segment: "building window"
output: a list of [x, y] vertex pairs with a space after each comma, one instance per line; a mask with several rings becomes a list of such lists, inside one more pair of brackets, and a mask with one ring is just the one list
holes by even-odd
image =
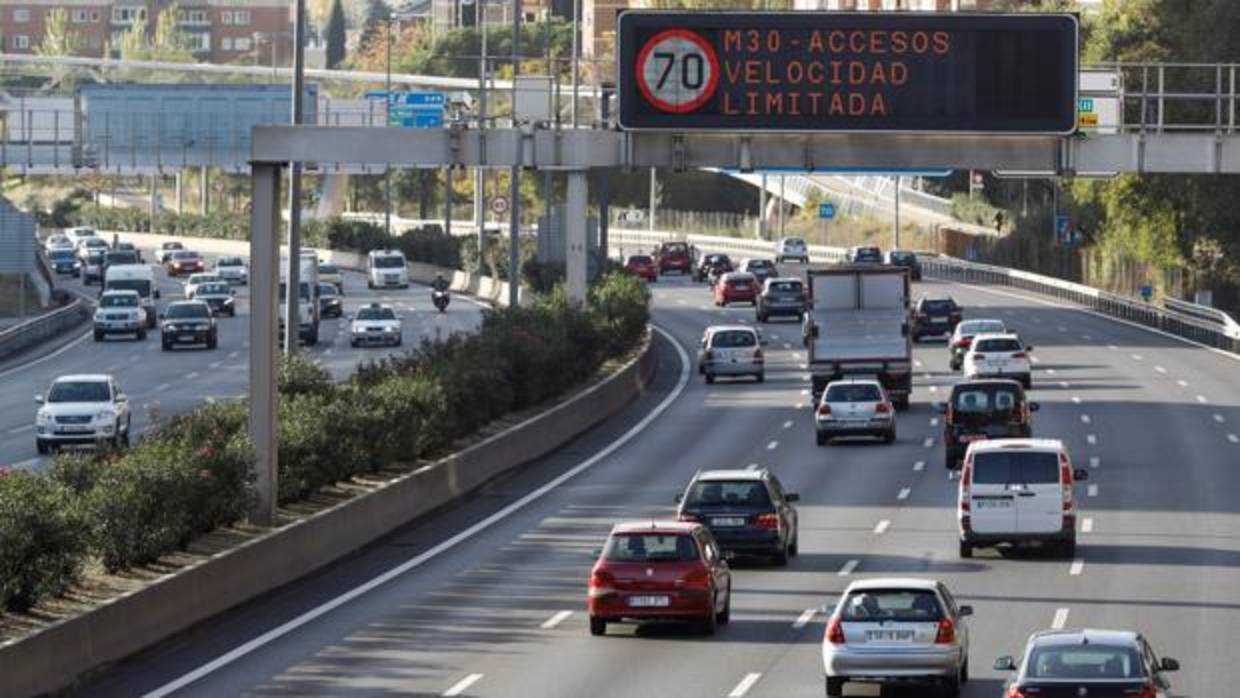
[[248, 10], [235, 10], [233, 13], [233, 24], [240, 26], [245, 26], [251, 24], [251, 12]]
[[14, 9], [13, 14], [13, 21], [16, 23], [25, 23], [30, 21], [30, 9], [20, 8], [18, 9]]
[[199, 25], [207, 23], [207, 14], [205, 10], [181, 10], [179, 14], [179, 22], [186, 24], [190, 24]]
[[201, 52], [210, 51], [210, 34], [206, 33], [198, 33], [189, 35], [188, 39], [191, 50], [195, 52]]
[[248, 38], [239, 37], [234, 39], [234, 50], [241, 52], [249, 52], [252, 48], [252, 40]]
[[72, 11], [71, 19], [73, 23], [80, 24], [84, 24], [98, 21], [98, 15], [97, 11], [92, 12], [92, 11], [85, 9], [76, 9]]
[[122, 7], [113, 7], [112, 12], [112, 21], [115, 23], [131, 23], [138, 20], [146, 20], [146, 7]]
[[25, 35], [16, 35], [13, 37], [12, 48], [20, 50], [29, 49], [30, 45], [29, 37]]

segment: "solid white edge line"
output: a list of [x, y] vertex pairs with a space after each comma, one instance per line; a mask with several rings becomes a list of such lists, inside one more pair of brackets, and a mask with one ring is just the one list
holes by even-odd
[[540, 625], [540, 628], [545, 629], [553, 629], [573, 614], [572, 610], [563, 610], [554, 614]]
[[851, 575], [859, 565], [859, 559], [849, 559], [837, 573], [837, 575], [842, 577]]
[[762, 677], [761, 673], [754, 672], [746, 675], [735, 687], [728, 695], [728, 698], [743, 698], [753, 686]]
[[145, 694], [143, 698], [161, 698], [181, 689], [283, 636], [426, 563], [506, 518], [602, 461], [643, 431], [669, 407], [683, 392], [689, 380], [689, 358], [685, 350], [671, 334], [656, 325], [651, 328], [663, 335], [675, 348], [681, 363], [681, 371], [675, 388], [649, 413], [622, 435], [589, 458], [516, 501], [411, 559], [243, 644], [171, 682]]
[[1090, 517], [1086, 517], [1082, 520], [1081, 529], [1081, 533], [1091, 533], [1093, 529], [1094, 520]]
[[441, 695], [448, 697], [458, 696], [462, 694], [478, 681], [483, 678], [483, 674], [475, 673], [467, 676], [455, 684]]
[[1069, 573], [1072, 576], [1077, 576], [1081, 575], [1084, 569], [1085, 561], [1081, 558], [1075, 558], [1070, 566]]
[[874, 535], [881, 535], [887, 531], [890, 526], [890, 520], [884, 519], [877, 523], [874, 529]]
[[16, 365], [0, 373], [0, 378], [22, 371], [61, 355], [78, 345], [88, 338], [92, 336], [93, 330], [86, 332], [76, 339], [71, 341], [50, 354], [44, 355]]
[[802, 612], [791, 626], [795, 629], [800, 629], [807, 625], [817, 613], [817, 608], [809, 608]]
[[1055, 612], [1051, 625], [1052, 629], [1058, 630], [1062, 629], [1066, 626], [1069, 614], [1069, 608], [1058, 608]]

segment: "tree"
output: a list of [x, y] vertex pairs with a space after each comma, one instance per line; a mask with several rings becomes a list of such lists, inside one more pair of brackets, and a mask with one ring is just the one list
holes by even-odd
[[84, 37], [71, 29], [68, 11], [63, 8], [52, 8], [47, 14], [45, 22], [44, 34], [36, 50], [37, 55], [48, 57], [76, 56], [85, 45]]
[[377, 39], [381, 40], [384, 36], [384, 32], [391, 19], [391, 10], [384, 0], [368, 0], [365, 19], [363, 26], [360, 42], [360, 46], [369, 46]]
[[326, 68], [335, 69], [343, 62], [346, 54], [346, 22], [341, 0], [333, 0], [326, 30]]
[[176, 3], [164, 8], [159, 14], [153, 36], [148, 36], [148, 26], [145, 19], [136, 19], [128, 31], [121, 36], [119, 49], [121, 60], [138, 60], [168, 62], [193, 62], [193, 57], [189, 35], [180, 28], [178, 20], [180, 10]]

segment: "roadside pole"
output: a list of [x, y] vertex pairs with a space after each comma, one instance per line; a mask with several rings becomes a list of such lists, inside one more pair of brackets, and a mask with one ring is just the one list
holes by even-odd
[[[520, 213], [520, 183], [522, 152], [521, 141], [518, 141], [517, 154], [517, 164], [512, 165], [510, 179], [510, 249], [509, 272], [509, 307], [517, 307], [519, 303], [519, 292], [521, 279], [520, 268], [520, 235], [519, 231]], [[517, 79], [520, 67], [520, 40], [521, 0], [513, 0], [512, 49], [512, 81], [513, 87], [512, 98], [513, 112], [512, 125], [514, 129], [519, 128], [516, 111], [517, 93]]]
[[895, 178], [894, 205], [894, 248], [900, 248], [901, 242], [900, 217], [900, 192], [901, 178], [898, 174]]
[[[301, 213], [301, 163], [290, 162], [288, 247], [289, 251], [287, 274], [285, 311], [284, 352], [289, 355], [295, 354], [298, 349], [300, 322], [300, 235]], [[305, 0], [296, 0], [294, 31], [294, 64], [291, 102], [292, 106], [291, 120], [294, 127], [303, 123]], [[310, 289], [311, 302], [315, 302], [315, 289]]]
[[251, 346], [249, 356], [249, 433], [255, 456], [255, 486], [258, 498], [252, 520], [259, 525], [270, 526], [274, 523], [278, 488], [278, 393], [276, 388], [277, 342], [277, 295], [279, 272], [280, 189], [281, 169], [277, 164], [257, 163], [252, 166], [251, 234], [250, 247], [251, 270], [249, 282], [251, 298], [249, 335]]

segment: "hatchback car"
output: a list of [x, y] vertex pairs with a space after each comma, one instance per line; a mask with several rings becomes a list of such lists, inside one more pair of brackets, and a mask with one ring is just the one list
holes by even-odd
[[232, 284], [243, 285], [247, 285], [248, 281], [248, 269], [243, 259], [238, 256], [225, 256], [217, 259], [215, 265], [214, 272], [223, 280]]
[[334, 284], [321, 282], [319, 284], [319, 300], [321, 317], [328, 318], [340, 318], [343, 314], [343, 299], [338, 289]]
[[1032, 370], [1029, 356], [1034, 347], [1024, 345], [1017, 334], [980, 334], [975, 336], [963, 360], [964, 375], [969, 380], [985, 377], [1005, 377], [1019, 380], [1027, 390], [1031, 388], [1032, 380]]
[[336, 264], [320, 263], [317, 270], [318, 274], [318, 281], [333, 284], [341, 294], [343, 293], [344, 277], [342, 270]]
[[198, 288], [204, 284], [224, 282], [217, 272], [201, 272], [190, 274], [188, 279], [183, 285], [183, 294], [186, 299], [194, 299]]
[[910, 333], [914, 342], [920, 341], [924, 336], [951, 336], [960, 322], [962, 315], [962, 310], [951, 296], [933, 296], [923, 295], [917, 301], [912, 310], [912, 319]]
[[729, 256], [725, 254], [708, 254], [703, 256], [699, 264], [695, 269], [693, 277], [694, 281], [710, 281], [713, 283], [714, 278], [725, 273], [733, 271], [733, 264]]
[[757, 320], [764, 323], [777, 316], [791, 316], [800, 320], [805, 313], [807, 300], [804, 284], [801, 280], [796, 278], [781, 277], [767, 279], [759, 296], [756, 311]]
[[624, 266], [624, 272], [637, 276], [649, 282], [653, 282], [657, 281], [659, 270], [653, 257], [649, 255], [630, 255], [627, 259]]
[[1003, 695], [1007, 698], [1169, 698], [1171, 685], [1164, 674], [1180, 670], [1179, 660], [1167, 657], [1159, 658], [1147, 640], [1139, 633], [1123, 630], [1082, 629], [1078, 630], [1049, 630], [1035, 633], [1029, 637], [1020, 662], [1010, 656], [999, 657], [994, 664], [995, 671], [1014, 672], [1005, 682]]
[[875, 246], [855, 246], [846, 251], [846, 262], [853, 264], [883, 264], [884, 260], [881, 250]]
[[995, 438], [1028, 438], [1032, 436], [1032, 412], [1038, 411], [1039, 403], [1028, 400], [1021, 383], [1008, 379], [986, 379], [963, 382], [953, 386], [948, 401], [935, 404], [935, 410], [944, 416], [945, 466], [950, 471], [958, 469], [969, 443]]
[[699, 371], [707, 384], [714, 383], [717, 376], [754, 376], [758, 382], [764, 382], [764, 354], [762, 349], [763, 339], [754, 328], [743, 325], [723, 325], [708, 327], [701, 341], [699, 359]]
[[735, 302], [749, 303], [756, 308], [759, 285], [757, 279], [750, 273], [738, 271], [723, 274], [714, 285], [713, 292], [715, 305], [723, 307]]
[[72, 249], [61, 247], [49, 250], [46, 254], [49, 265], [57, 275], [66, 274], [76, 277], [81, 276], [81, 263]]
[[879, 437], [889, 444], [896, 440], [896, 420], [893, 406], [879, 380], [872, 378], [847, 378], [829, 383], [825, 389], [815, 412], [816, 442], [819, 446], [828, 445], [833, 438], [865, 436]]
[[677, 241], [662, 243], [656, 251], [654, 257], [658, 274], [674, 271], [687, 275], [692, 271], [692, 260], [689, 245], [684, 242]]
[[588, 609], [591, 635], [604, 635], [609, 624], [623, 621], [676, 620], [699, 623], [706, 633], [713, 634], [718, 625], [729, 622], [732, 585], [731, 573], [720, 547], [706, 527], [698, 523], [643, 521], [621, 523], [614, 526], [605, 545], [592, 569], [588, 585]]
[[1075, 556], [1076, 532], [1076, 513], [1073, 484], [1088, 478], [1087, 471], [1073, 468], [1066, 449], [1058, 439], [999, 439], [971, 443], [966, 453], [960, 477], [957, 508], [960, 558], [971, 558], [975, 548], [1003, 544], [1035, 543], [1054, 548], [1065, 558]]
[[104, 253], [101, 248], [83, 248], [79, 249], [78, 254], [80, 262], [81, 276], [83, 284], [88, 285], [97, 280], [102, 285], [103, 277]]
[[174, 276], [203, 272], [205, 268], [203, 260], [196, 251], [184, 250], [173, 250], [167, 256], [166, 267], [169, 275]]
[[827, 697], [841, 696], [847, 682], [887, 684], [937, 684], [948, 698], [958, 698], [963, 683], [969, 679], [969, 629], [965, 619], [974, 613], [970, 606], [958, 605], [944, 583], [934, 580], [911, 578], [875, 578], [852, 582], [845, 590], [828, 622], [822, 645]]
[[191, 301], [180, 301], [169, 304], [162, 316], [160, 327], [162, 349], [167, 351], [178, 345], [184, 344], [195, 345], [204, 345], [209, 351], [218, 347], [218, 329], [208, 303], [198, 300]]
[[799, 500], [799, 494], [785, 492], [779, 480], [766, 469], [752, 470], [720, 470], [699, 472], [681, 495], [676, 496], [679, 521], [698, 522], [706, 526], [725, 553], [769, 558], [777, 565], [785, 565], [798, 551], [798, 514], [793, 504]]
[[402, 321], [390, 305], [373, 303], [359, 309], [351, 321], [350, 332], [350, 346], [355, 347], [370, 345], [401, 346], [403, 339]]
[[778, 274], [775, 263], [769, 259], [761, 259], [749, 258], [742, 260], [738, 267], [738, 271], [747, 272], [753, 275], [761, 286], [767, 279], [772, 278]]
[[910, 280], [919, 282], [922, 278], [922, 269], [919, 260], [914, 252], [907, 250], [901, 250], [897, 249], [888, 251], [885, 255], [884, 263], [888, 265], [908, 268]]
[[224, 315], [231, 317], [236, 317], [235, 292], [227, 282], [220, 281], [210, 281], [199, 284], [195, 289], [193, 298], [207, 303], [212, 313], [217, 316]]
[[109, 444], [114, 448], [129, 444], [131, 417], [128, 399], [114, 378], [106, 374], [63, 375], [54, 380], [46, 396], [36, 395], [35, 402], [40, 405], [36, 417], [36, 449], [39, 454], [48, 454], [52, 449], [65, 445], [92, 445]]
[[781, 239], [776, 243], [775, 252], [775, 258], [777, 263], [782, 263], [789, 260], [799, 261], [808, 265], [809, 259], [808, 246], [804, 240], [800, 238], [790, 237]]
[[1002, 320], [996, 319], [973, 319], [960, 321], [948, 342], [949, 354], [949, 364], [952, 370], [961, 370], [964, 356], [967, 352], [975, 336], [982, 334], [1006, 334], [1007, 330]]

